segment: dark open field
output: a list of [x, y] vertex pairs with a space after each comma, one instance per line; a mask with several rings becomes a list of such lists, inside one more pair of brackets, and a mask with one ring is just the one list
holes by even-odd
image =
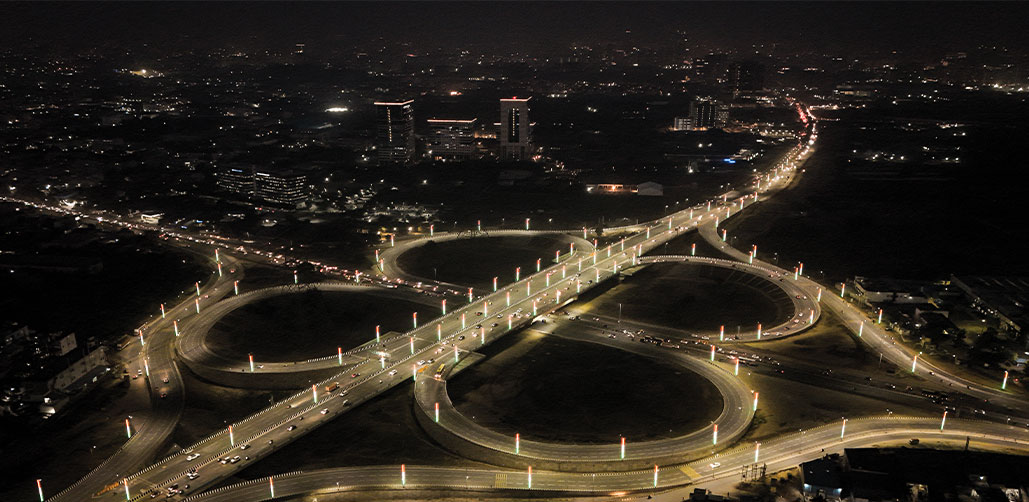
[[525, 237], [483, 237], [428, 243], [405, 253], [398, 258], [398, 265], [409, 273], [425, 278], [471, 286], [482, 291], [492, 290], [492, 277], [497, 277], [500, 285], [514, 281], [515, 268], [521, 266], [523, 278], [536, 271], [536, 259], [542, 258], [541, 266], [545, 267], [553, 261], [555, 251], [568, 252], [570, 237], [559, 234]]
[[686, 330], [717, 331], [720, 325], [725, 325], [727, 334], [734, 331], [738, 325], [743, 329], [753, 329], [759, 321], [769, 327], [793, 314], [791, 301], [777, 286], [763, 279], [731, 270], [705, 266], [666, 263], [649, 265], [591, 303], [592, 310], [616, 317], [621, 303], [623, 319], [663, 325]]
[[255, 359], [267, 361], [288, 361], [334, 355], [340, 346], [345, 351], [374, 338], [376, 324], [381, 326], [382, 335], [391, 330], [401, 332], [411, 329], [411, 312], [422, 311], [427, 319], [438, 314], [437, 309], [405, 299], [353, 292], [333, 292], [307, 291], [302, 293], [282, 295], [261, 300], [242, 307], [228, 314], [213, 327], [208, 336], [207, 343], [213, 351], [228, 357], [237, 357], [244, 361], [249, 353], [253, 353]]
[[479, 423], [500, 432], [539, 440], [617, 444], [622, 434], [631, 442], [676, 436], [707, 426], [721, 411], [723, 401], [714, 386], [699, 376], [680, 367], [596, 344], [577, 342], [527, 331], [509, 335], [486, 348], [487, 359], [448, 382], [449, 393], [458, 409]]

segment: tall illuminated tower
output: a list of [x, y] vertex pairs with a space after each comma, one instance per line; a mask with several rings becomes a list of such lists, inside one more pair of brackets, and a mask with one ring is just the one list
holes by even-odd
[[396, 102], [375, 102], [376, 110], [376, 143], [379, 164], [410, 164], [414, 161], [415, 147], [413, 100]]
[[533, 156], [529, 115], [529, 102], [531, 98], [514, 98], [501, 98], [500, 103], [501, 118], [500, 135], [500, 159], [505, 160], [528, 160]]

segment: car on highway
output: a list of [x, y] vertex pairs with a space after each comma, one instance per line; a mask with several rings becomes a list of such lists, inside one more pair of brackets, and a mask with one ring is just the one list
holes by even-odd
[[163, 383], [169, 383], [169, 377], [166, 376], [162, 378]]
[[712, 470], [713, 469], [720, 467], [722, 465], [718, 462], [712, 462], [714, 463], [710, 463], [709, 466]]
[[360, 376], [360, 374], [358, 373], [352, 373], [351, 376], [351, 378], [356, 378]]
[[325, 408], [320, 411], [320, 412], [322, 415], [326, 415], [328, 412], [329, 411], [328, 408]]
[[191, 453], [186, 456], [186, 460], [191, 462], [192, 461], [200, 457], [200, 453]]
[[251, 446], [248, 444], [244, 444], [240, 446], [240, 450], [245, 450], [249, 448]]
[[296, 429], [298, 427], [295, 425], [289, 425], [286, 430], [288, 431], [292, 431]]
[[389, 377], [390, 376], [396, 375], [398, 372], [398, 370], [396, 369], [394, 369], [388, 372]]

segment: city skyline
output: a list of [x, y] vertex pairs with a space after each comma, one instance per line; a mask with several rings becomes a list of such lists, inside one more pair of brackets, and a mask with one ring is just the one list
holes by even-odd
[[45, 3], [11, 3], [0, 23], [0, 153], [0, 288], [0, 468], [6, 474], [0, 500], [241, 502], [376, 499], [567, 500], [685, 502], [1024, 502], [1029, 491], [1029, 263], [1022, 259], [1025, 134], [1029, 129], [1029, 37], [1021, 26], [1026, 4], [982, 2], [729, 2]]

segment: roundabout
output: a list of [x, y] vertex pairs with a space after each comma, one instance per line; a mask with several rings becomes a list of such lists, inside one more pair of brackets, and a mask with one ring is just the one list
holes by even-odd
[[[521, 267], [522, 278], [535, 272], [535, 260], [540, 259], [543, 267], [554, 262], [555, 251], [564, 257], [569, 251], [581, 255], [587, 255], [594, 250], [592, 243], [580, 237], [559, 231], [509, 230], [492, 230], [481, 232], [439, 232], [432, 236], [402, 241], [380, 252], [378, 265], [383, 274], [391, 278], [400, 278], [412, 282], [431, 282], [462, 290], [469, 286], [484, 288], [489, 287], [492, 277], [500, 277], [503, 283], [512, 279], [516, 267]], [[486, 253], [471, 248], [487, 247]], [[469, 261], [474, 261], [476, 266], [471, 268]]]
[[[626, 338], [617, 339], [589, 337], [579, 332], [563, 336], [585, 343], [601, 344], [650, 359], [663, 361], [684, 369], [704, 379], [716, 388], [723, 402], [720, 411], [711, 424], [682, 435], [670, 438], [635, 442], [627, 438], [624, 444], [616, 439], [609, 444], [587, 444], [531, 440], [500, 433], [481, 425], [457, 410], [447, 393], [446, 374], [439, 379], [423, 379], [415, 385], [415, 394], [417, 417], [425, 430], [436, 440], [449, 449], [469, 458], [493, 464], [519, 468], [531, 465], [544, 469], [567, 471], [620, 471], [644, 468], [655, 463], [680, 463], [712, 454], [745, 433], [754, 414], [752, 406], [753, 393], [739, 377], [735, 376], [731, 365], [713, 362], [662, 349], [655, 345], [636, 343]], [[654, 396], [660, 400], [670, 396]]]
[[[180, 336], [176, 338], [176, 350], [182, 362], [194, 373], [212, 382], [235, 387], [248, 387], [269, 389], [282, 388], [302, 388], [307, 380], [322, 380], [338, 373], [353, 365], [381, 357], [373, 352], [389, 352], [405, 345], [407, 338], [401, 339], [397, 332], [380, 329], [380, 340], [376, 345], [374, 326], [365, 326], [366, 333], [356, 336], [366, 341], [358, 345], [345, 348], [333, 342], [328, 345], [337, 345], [338, 350], [327, 349], [324, 356], [298, 360], [284, 360], [277, 358], [270, 360], [250, 359], [249, 354], [240, 353], [238, 357], [232, 357], [211, 348], [207, 340], [211, 329], [240, 309], [287, 295], [304, 295], [316, 292], [337, 294], [341, 293], [394, 301], [402, 299], [404, 305], [418, 305], [427, 313], [437, 308], [434, 298], [408, 291], [347, 283], [326, 282], [320, 283], [268, 287], [228, 298], [203, 311], [180, 329]], [[281, 335], [289, 340], [296, 339], [287, 331]], [[359, 330], [361, 325], [341, 328]], [[400, 318], [406, 320], [410, 318], [406, 311]]]

